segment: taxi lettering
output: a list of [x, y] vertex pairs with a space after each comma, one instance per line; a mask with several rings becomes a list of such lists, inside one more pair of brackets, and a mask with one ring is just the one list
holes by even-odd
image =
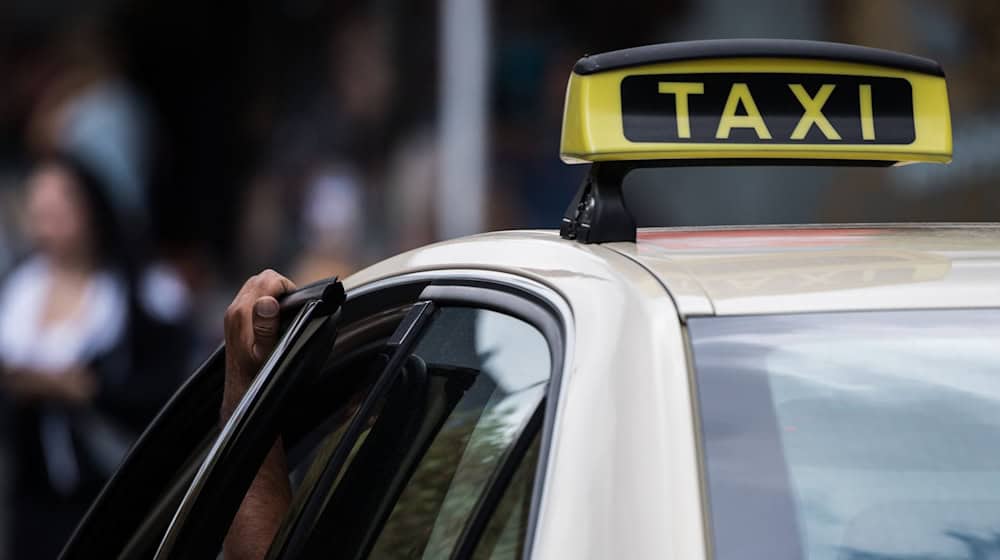
[[[722, 113], [715, 137], [720, 138], [729, 138], [732, 128], [752, 128], [756, 133], [758, 138], [768, 140], [772, 138], [770, 133], [766, 126], [746, 83], [737, 83], [732, 86]], [[737, 116], [737, 110], [741, 105], [746, 113], [746, 116]]]
[[[734, 83], [729, 92], [715, 135], [716, 139], [729, 139], [732, 128], [748, 128], [754, 130], [759, 139], [769, 140], [773, 139], [746, 83]], [[801, 83], [787, 85], [804, 111], [790, 136], [790, 140], [804, 140], [812, 127], [817, 127], [827, 140], [843, 140], [840, 135], [823, 113], [823, 107], [837, 86], [833, 84], [823, 84], [812, 97]], [[658, 93], [674, 95], [678, 138], [691, 138], [690, 119], [688, 95], [704, 94], [704, 83], [658, 82]], [[875, 140], [872, 111], [871, 85], [862, 83], [859, 87], [859, 115], [863, 139]], [[744, 115], [738, 114], [741, 109]]]
[[621, 85], [623, 130], [627, 139], [636, 142], [757, 143], [800, 144], [908, 144], [915, 138], [911, 86], [905, 79], [874, 76], [732, 73], [692, 75], [637, 75], [624, 77]]

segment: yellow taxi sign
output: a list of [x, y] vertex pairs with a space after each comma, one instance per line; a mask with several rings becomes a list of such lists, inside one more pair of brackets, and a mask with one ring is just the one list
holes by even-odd
[[952, 157], [950, 114], [945, 79], [939, 65], [931, 60], [881, 50], [822, 42], [775, 40], [721, 40], [656, 45], [586, 57], [577, 62], [568, 84], [562, 134], [561, 157], [568, 163], [639, 160], [830, 160], [893, 163], [925, 162], [948, 163]]

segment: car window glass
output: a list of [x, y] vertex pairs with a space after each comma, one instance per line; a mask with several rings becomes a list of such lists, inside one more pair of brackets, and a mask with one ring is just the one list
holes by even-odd
[[843, 312], [691, 319], [690, 325], [715, 557], [720, 560], [747, 558], [834, 560], [934, 558], [995, 558], [1000, 551], [997, 529], [1000, 525], [1000, 353], [1000, 309]]
[[[371, 388], [376, 375], [385, 364], [385, 356], [379, 351], [370, 351], [343, 363], [339, 363], [327, 369], [321, 377], [343, 383], [349, 378], [354, 378], [345, 391], [321, 386], [313, 387], [308, 401], [313, 411], [302, 414], [305, 420], [299, 420], [300, 430], [307, 432], [297, 438], [298, 442], [290, 452], [290, 480], [293, 489], [308, 485], [309, 474], [326, 461], [341, 440], [349, 423], [356, 413], [361, 402]], [[368, 422], [369, 426], [374, 420], [376, 414]]]
[[536, 328], [514, 317], [493, 311], [468, 308], [445, 308], [440, 311], [413, 353], [424, 361], [431, 376], [447, 379], [470, 375], [474, 378], [430, 444], [402, 492], [374, 545], [370, 558], [446, 558], [455, 546], [469, 517], [502, 460], [543, 398], [551, 366], [551, 358], [546, 340]]
[[541, 437], [537, 433], [526, 455], [519, 465], [510, 483], [496, 509], [493, 513], [473, 554], [473, 560], [512, 560], [521, 557], [526, 544], [535, 477]]
[[292, 489], [311, 485], [310, 475], [315, 476], [341, 439], [348, 424], [384, 367], [387, 359], [386, 339], [394, 330], [408, 307], [403, 306], [378, 313], [343, 328], [339, 334], [328, 362], [324, 365], [316, 383], [306, 389], [296, 404], [296, 413], [292, 415], [283, 433], [288, 454], [289, 476]]
[[[276, 542], [283, 540], [291, 529], [290, 522], [301, 514], [312, 489], [322, 475], [324, 467], [335, 451], [366, 394], [371, 390], [377, 375], [386, 364], [385, 339], [379, 339], [354, 349], [335, 349], [334, 356], [340, 351], [340, 358], [325, 367], [321, 380], [300, 403], [298, 421], [290, 427], [291, 437], [286, 433], [285, 444], [290, 447], [288, 457], [290, 485], [293, 491], [293, 498], [283, 524], [275, 538]], [[358, 451], [363, 445], [384, 403], [384, 399], [366, 421], [362, 431], [352, 448], [347, 463], [351, 463]], [[269, 557], [275, 557], [277, 550], [272, 550]]]

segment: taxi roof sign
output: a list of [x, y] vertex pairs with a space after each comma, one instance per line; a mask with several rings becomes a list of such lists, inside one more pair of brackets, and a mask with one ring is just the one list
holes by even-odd
[[842, 44], [786, 40], [712, 40], [654, 45], [584, 57], [576, 65], [568, 83], [562, 132], [561, 157], [566, 163], [658, 160], [675, 161], [721, 160], [758, 161], [809, 160], [872, 163], [950, 162], [952, 154], [950, 111], [944, 74], [937, 62], [894, 52]]

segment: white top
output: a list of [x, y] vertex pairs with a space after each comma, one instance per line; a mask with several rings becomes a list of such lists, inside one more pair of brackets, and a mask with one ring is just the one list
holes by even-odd
[[81, 308], [70, 317], [56, 324], [42, 325], [41, 318], [51, 282], [51, 267], [44, 257], [36, 256], [17, 267], [10, 275], [0, 292], [0, 361], [7, 367], [26, 368], [36, 372], [56, 374], [72, 366], [84, 364], [113, 347], [123, 334], [127, 316], [126, 290], [122, 280], [109, 272], [101, 271], [94, 274], [85, 290]]
[[[55, 324], [43, 325], [41, 319], [51, 289], [51, 265], [43, 256], [35, 256], [19, 266], [12, 272], [0, 291], [0, 363], [7, 367], [23, 368], [40, 375], [60, 375], [70, 367], [84, 365], [113, 347], [123, 334], [127, 318], [127, 302], [126, 287], [120, 278], [107, 271], [96, 272], [91, 278], [83, 293], [83, 302], [79, 309], [69, 317]], [[44, 405], [40, 421], [40, 437], [49, 480], [53, 488], [64, 494], [70, 494], [78, 485], [80, 474], [79, 464], [73, 448], [70, 430], [71, 422], [82, 423], [81, 434], [96, 461], [114, 466], [123, 454], [128, 440], [107, 430], [108, 423], [91, 410], [82, 412], [72, 422], [66, 411], [50, 405]]]

